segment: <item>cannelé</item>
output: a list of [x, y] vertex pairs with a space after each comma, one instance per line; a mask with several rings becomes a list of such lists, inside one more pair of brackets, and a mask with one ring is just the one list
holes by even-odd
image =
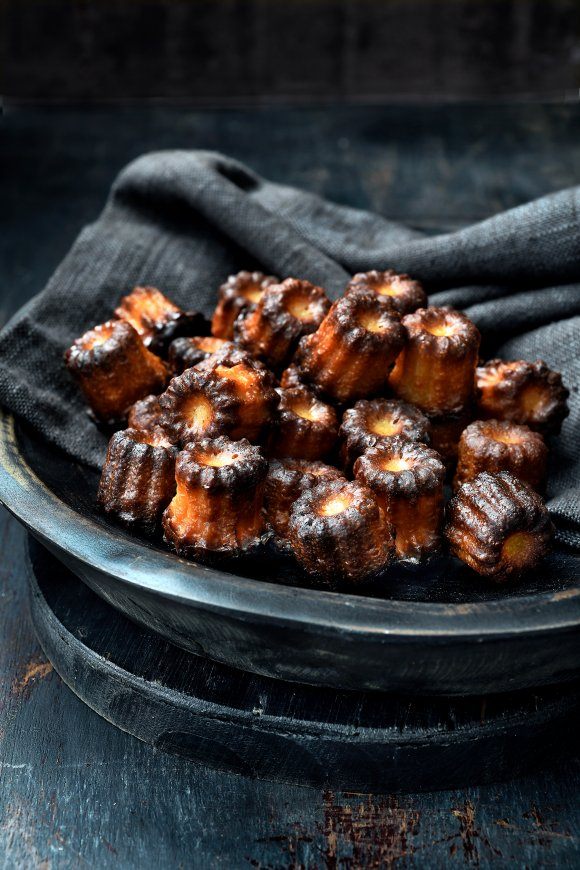
[[443, 519], [443, 486], [445, 475], [445, 467], [438, 454], [424, 444], [409, 442], [397, 436], [369, 449], [354, 463], [354, 473], [357, 480], [372, 490], [380, 506], [395, 530], [395, 549], [400, 560], [419, 561], [440, 550]]
[[506, 420], [525, 425], [544, 434], [558, 434], [563, 421], [569, 413], [567, 401], [569, 392], [562, 382], [562, 378], [559, 373], [552, 370], [541, 360], [527, 362], [523, 360], [513, 361], [505, 361], [493, 359], [478, 367], [476, 373], [476, 382], [478, 394], [478, 410], [481, 417]]
[[452, 553], [476, 572], [501, 582], [534, 568], [548, 552], [554, 529], [548, 511], [540, 496], [527, 484], [507, 472], [496, 474], [483, 472], [474, 479], [463, 484], [448, 504], [447, 515], [446, 536]]
[[164, 362], [145, 347], [138, 334], [130, 324], [121, 320], [112, 320], [95, 327], [76, 340], [64, 355], [67, 368], [78, 384], [95, 417], [103, 423], [115, 423], [124, 420], [131, 405], [148, 394], [162, 392], [170, 374]]
[[119, 305], [115, 310], [116, 317], [129, 323], [137, 331], [146, 347], [156, 353], [164, 355], [170, 342], [176, 337], [184, 335], [204, 335], [209, 331], [209, 324], [200, 312], [185, 312], [164, 295], [161, 291], [154, 287], [138, 286], [129, 294], [121, 298]]
[[487, 420], [471, 423], [463, 432], [459, 443], [457, 467], [454, 484], [457, 486], [475, 477], [483, 471], [494, 473], [506, 471], [524, 481], [537, 490], [542, 491], [546, 481], [548, 450], [542, 436], [528, 427], [506, 421]]
[[399, 274], [392, 270], [378, 271], [374, 270], [355, 274], [348, 284], [346, 293], [356, 290], [370, 291], [382, 297], [388, 297], [395, 308], [401, 315], [405, 315], [427, 306], [427, 295], [421, 283], [405, 274]]
[[324, 481], [301, 495], [292, 508], [288, 530], [288, 537], [294, 554], [299, 562], [310, 574], [329, 581], [338, 580], [359, 581], [385, 567], [393, 556], [394, 533], [391, 525], [386, 519], [371, 490], [357, 482], [338, 479], [331, 481]]
[[319, 460], [327, 456], [333, 449], [337, 440], [339, 423], [335, 408], [321, 401], [312, 391], [305, 387], [295, 387], [290, 389], [279, 389], [280, 403], [278, 407], [270, 445], [270, 455], [277, 458], [292, 457], [310, 460]]
[[342, 297], [333, 303], [329, 312], [315, 333], [302, 339], [294, 360], [303, 378], [336, 402], [345, 403], [379, 394], [386, 388], [390, 372], [405, 343], [406, 332], [397, 313], [388, 299], [360, 290]]
[[267, 288], [254, 308], [235, 322], [234, 336], [240, 345], [253, 355], [262, 359], [273, 369], [280, 369], [288, 362], [300, 338], [313, 332], [317, 329], [330, 307], [330, 303], [323, 289], [304, 280], [290, 278], [277, 285], [272, 285]]
[[390, 378], [390, 383], [397, 396], [417, 406], [426, 413], [437, 415], [460, 413], [471, 402], [474, 390], [474, 379], [478, 358], [480, 335], [474, 324], [464, 315], [450, 308], [428, 308], [419, 310], [402, 318], [408, 334], [408, 340], [396, 363]]
[[99, 504], [105, 512], [125, 524], [151, 534], [156, 530], [163, 512], [175, 494], [175, 462], [177, 450], [158, 433], [154, 435], [146, 431], [130, 428], [114, 434], [110, 439], [99, 485], [97, 499]]
[[213, 439], [205, 438], [187, 445], [177, 456], [175, 474], [177, 492], [163, 514], [163, 526], [165, 541], [179, 554], [189, 557], [237, 556], [252, 549], [261, 542], [266, 532], [265, 516], [263, 506], [265, 482], [268, 464], [259, 448], [251, 444], [245, 439], [234, 441], [224, 436]]
[[212, 318], [211, 333], [217, 338], [232, 340], [234, 333], [234, 324], [238, 316], [251, 310], [259, 301], [266, 287], [279, 283], [279, 279], [274, 276], [269, 276], [257, 271], [242, 271], [229, 277], [220, 287], [218, 293], [218, 302]]

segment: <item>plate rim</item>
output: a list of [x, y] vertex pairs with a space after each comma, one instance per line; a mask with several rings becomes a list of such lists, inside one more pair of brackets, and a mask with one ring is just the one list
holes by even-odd
[[189, 607], [226, 612], [233, 617], [260, 620], [324, 631], [377, 636], [402, 641], [423, 638], [428, 642], [518, 637], [523, 635], [557, 632], [580, 627], [580, 582], [564, 590], [486, 601], [454, 603], [405, 601], [373, 598], [328, 590], [298, 587], [245, 577], [195, 563], [135, 539], [121, 541], [113, 526], [104, 527], [70, 507], [48, 488], [29, 465], [20, 449], [13, 415], [0, 406], [0, 501], [32, 534], [50, 547], [123, 584]]

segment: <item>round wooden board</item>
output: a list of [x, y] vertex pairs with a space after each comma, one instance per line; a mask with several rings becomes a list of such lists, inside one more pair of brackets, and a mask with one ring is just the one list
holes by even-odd
[[412, 698], [374, 693], [339, 691], [287, 683], [238, 671], [189, 653], [132, 622], [96, 595], [33, 538], [29, 538], [28, 555], [32, 619], [41, 644], [60, 676], [85, 703], [113, 724], [153, 746], [226, 771], [273, 780], [370, 792], [434, 790], [502, 779], [525, 773], [568, 752], [580, 724], [580, 686], [576, 683], [517, 694], [450, 700]]

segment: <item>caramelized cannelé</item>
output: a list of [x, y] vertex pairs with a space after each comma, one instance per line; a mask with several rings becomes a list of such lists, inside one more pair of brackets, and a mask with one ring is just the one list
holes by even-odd
[[288, 361], [300, 337], [315, 332], [330, 307], [330, 303], [323, 289], [303, 280], [289, 278], [280, 284], [268, 287], [254, 309], [236, 321], [234, 333], [239, 344], [253, 355], [261, 358], [272, 368], [279, 369]]
[[162, 424], [170, 439], [175, 443], [183, 444], [200, 437], [214, 437], [225, 433], [235, 440], [245, 437], [252, 441], [257, 440], [265, 434], [272, 420], [280, 398], [274, 387], [274, 377], [261, 363], [242, 351], [235, 349], [216, 353], [192, 368], [187, 369], [180, 375], [172, 379], [166, 391], [159, 399], [163, 413]]
[[569, 392], [562, 382], [561, 375], [557, 372], [550, 370], [543, 360], [528, 362], [521, 360], [508, 362], [497, 359], [493, 359], [478, 367], [476, 373], [476, 383], [478, 390], [478, 409], [482, 417], [506, 420], [525, 425], [544, 434], [558, 434], [563, 421], [569, 412], [567, 401]]
[[357, 480], [372, 490], [380, 506], [395, 529], [395, 546], [398, 557], [405, 560], [418, 561], [437, 552], [440, 547], [443, 519], [443, 486], [445, 475], [445, 468], [438, 454], [433, 450], [420, 443], [407, 442], [400, 438], [393, 438], [369, 449], [354, 463], [354, 473]]
[[457, 414], [469, 404], [474, 391], [474, 380], [480, 341], [480, 334], [474, 324], [464, 315], [450, 308], [423, 308], [402, 318], [408, 334], [408, 341], [395, 366], [390, 379], [391, 385], [398, 396], [431, 414]]
[[196, 365], [218, 351], [235, 349], [233, 343], [228, 341], [210, 336], [198, 336], [196, 337], [180, 337], [171, 342], [168, 352], [168, 360], [172, 369], [176, 374], [180, 374], [186, 369]]
[[129, 428], [114, 434], [110, 440], [106, 458], [99, 485], [97, 500], [105, 512], [127, 525], [151, 534], [157, 527], [163, 511], [171, 500], [175, 492], [175, 459], [178, 451], [161, 435], [152, 435], [146, 431]]
[[463, 431], [459, 444], [457, 468], [454, 483], [455, 487], [474, 478], [483, 471], [494, 473], [507, 471], [539, 491], [543, 490], [546, 478], [548, 450], [542, 436], [528, 427], [505, 421], [487, 420], [473, 422]]
[[421, 283], [404, 274], [398, 274], [393, 270], [378, 271], [374, 270], [367, 272], [355, 274], [348, 284], [346, 292], [357, 290], [371, 291], [380, 296], [389, 298], [398, 312], [402, 315], [411, 313], [418, 309], [427, 307], [428, 302], [426, 294]]
[[288, 530], [288, 538], [295, 556], [306, 571], [313, 575], [329, 580], [345, 579], [356, 582], [388, 565], [393, 553], [394, 534], [391, 525], [385, 518], [371, 490], [357, 482], [340, 480], [325, 481], [300, 496], [291, 512]]
[[549, 551], [553, 528], [547, 509], [541, 498], [530, 486], [506, 472], [495, 474], [484, 472], [474, 479], [462, 485], [448, 505], [446, 535], [452, 553], [476, 572], [499, 581], [504, 581], [533, 568]]
[[203, 315], [198, 312], [185, 312], [172, 302], [155, 287], [136, 287], [131, 293], [122, 298], [115, 312], [116, 317], [129, 323], [137, 331], [146, 347], [156, 353], [164, 355], [170, 342], [176, 337], [184, 335], [206, 335], [210, 327]]
[[288, 526], [292, 507], [301, 494], [317, 485], [324, 480], [334, 480], [343, 479], [341, 472], [336, 468], [318, 461], [312, 462], [300, 459], [271, 460], [268, 471], [265, 489], [265, 503], [267, 519], [274, 533], [277, 546], [287, 547], [288, 535]]
[[75, 341], [65, 354], [65, 364], [78, 384], [95, 417], [103, 422], [114, 423], [124, 419], [131, 405], [150, 393], [161, 392], [168, 380], [169, 372], [162, 360], [145, 348], [137, 333], [130, 324], [119, 320], [112, 320], [93, 328]]
[[374, 400], [360, 400], [351, 408], [346, 410], [343, 416], [339, 434], [341, 439], [341, 459], [346, 470], [350, 471], [355, 460], [367, 450], [397, 435], [407, 441], [429, 443], [431, 427], [426, 416], [417, 408], [399, 400], [376, 399]]
[[211, 329], [212, 335], [218, 338], [229, 340], [233, 338], [235, 321], [239, 315], [252, 309], [259, 301], [266, 287], [279, 283], [279, 279], [273, 276], [267, 276], [260, 272], [242, 271], [234, 275], [229, 276], [225, 283], [219, 288], [218, 302], [213, 315]]
[[164, 538], [179, 554], [193, 558], [201, 558], [213, 555], [236, 556], [256, 546], [264, 537], [266, 530], [263, 506], [264, 488], [268, 464], [258, 447], [251, 445], [247, 440], [233, 441], [223, 436], [215, 439], [205, 439], [189, 444], [178, 456], [176, 464], [177, 493], [163, 515]]
[[343, 403], [378, 394], [386, 387], [390, 371], [406, 340], [406, 332], [390, 301], [369, 292], [352, 292], [333, 303], [329, 312], [316, 332], [302, 339], [294, 360], [303, 378], [335, 401]]
[[337, 439], [339, 422], [334, 408], [318, 399], [314, 393], [305, 387], [297, 387], [290, 389], [279, 389], [280, 400], [270, 446], [270, 454], [277, 458], [292, 457], [313, 460], [318, 460], [328, 455], [335, 445]]

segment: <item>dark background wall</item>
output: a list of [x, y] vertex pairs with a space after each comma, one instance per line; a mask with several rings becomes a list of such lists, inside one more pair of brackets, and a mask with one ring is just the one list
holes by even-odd
[[196, 104], [227, 104], [259, 100], [298, 101], [523, 97], [576, 98], [580, 84], [580, 3], [576, 0], [25, 0], [0, 0], [1, 94], [13, 100], [54, 100], [81, 101], [153, 98], [184, 100]]

